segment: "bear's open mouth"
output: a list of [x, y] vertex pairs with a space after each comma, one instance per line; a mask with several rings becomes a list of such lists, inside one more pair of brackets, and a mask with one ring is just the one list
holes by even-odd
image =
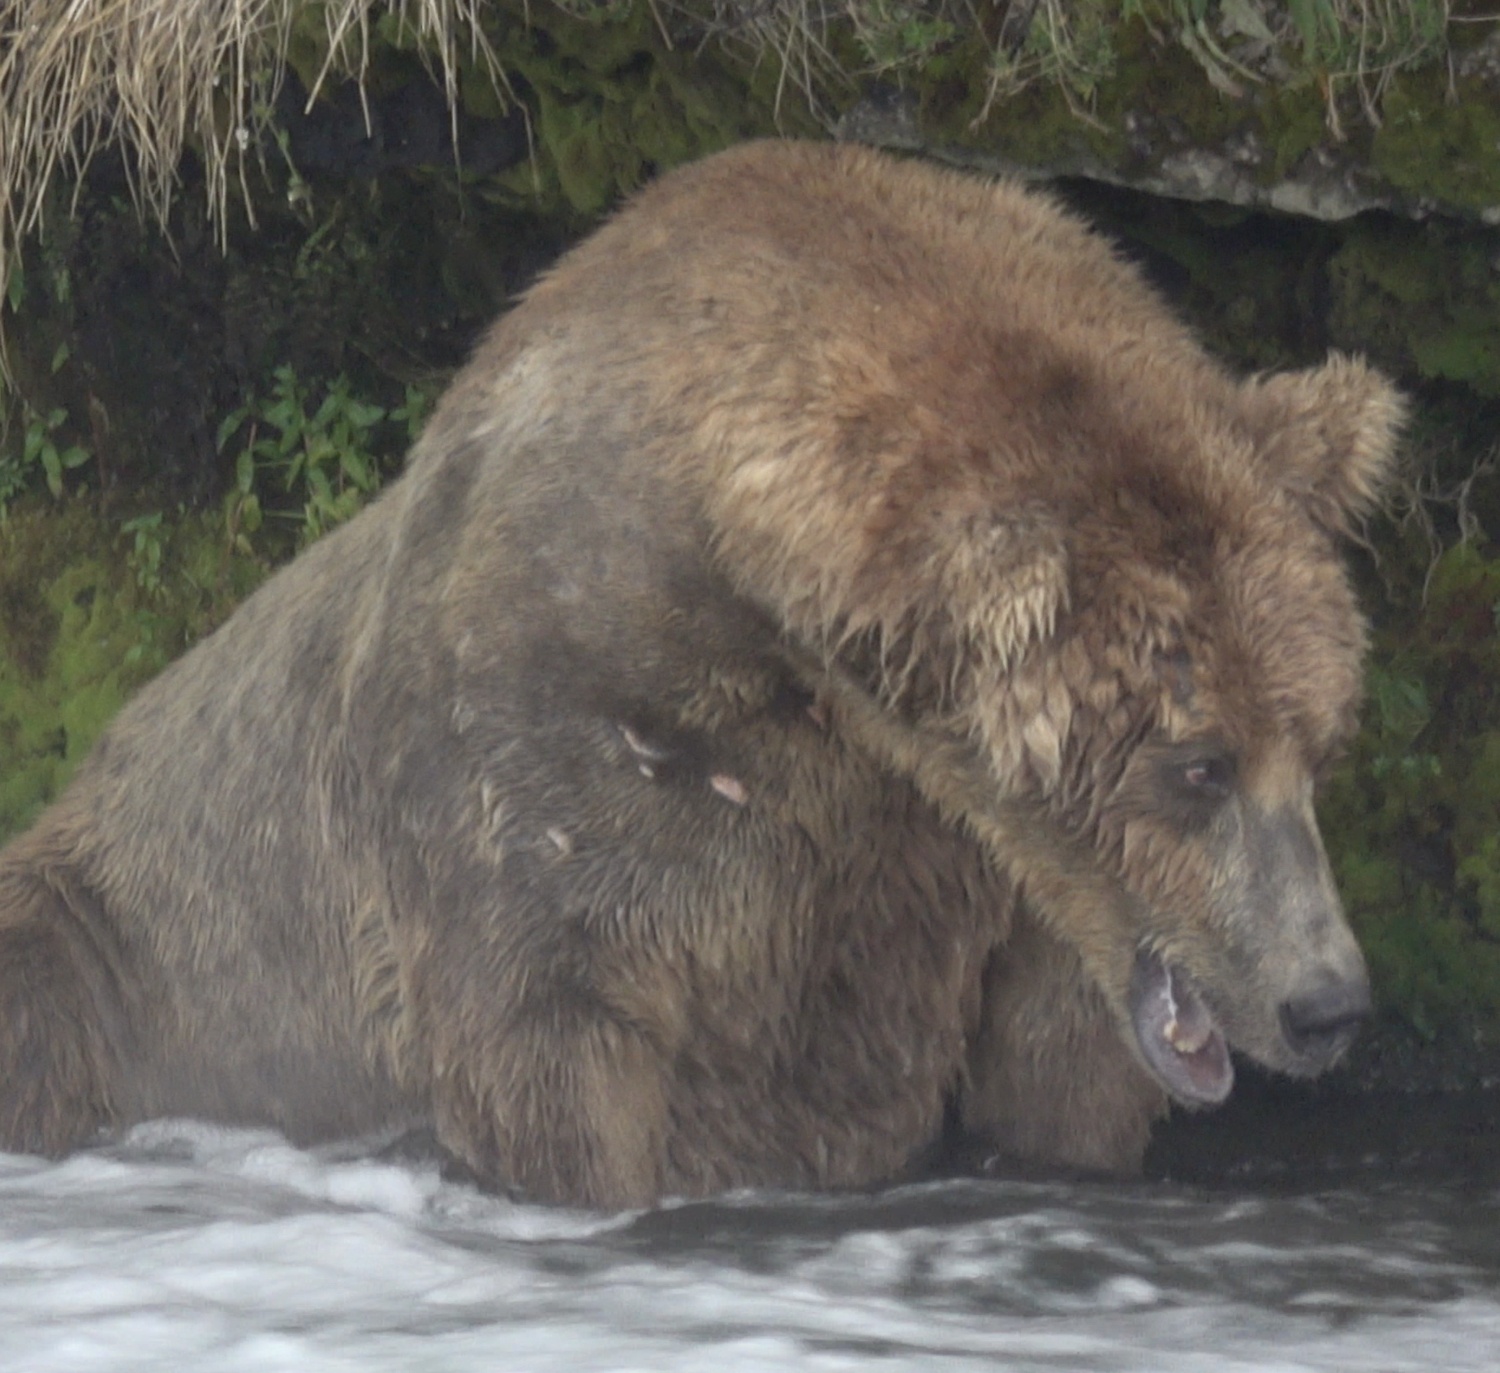
[[1224, 1101], [1233, 1086], [1234, 1072], [1225, 1036], [1187, 975], [1148, 950], [1138, 953], [1131, 983], [1129, 1003], [1134, 1030], [1147, 1064], [1173, 1096], [1188, 1105], [1213, 1105]]

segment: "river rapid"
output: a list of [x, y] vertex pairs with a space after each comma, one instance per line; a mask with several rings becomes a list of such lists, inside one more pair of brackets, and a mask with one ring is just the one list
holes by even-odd
[[0, 1368], [10, 1373], [208, 1373], [586, 1370], [1133, 1370], [1484, 1370], [1500, 1367], [1500, 1174], [1475, 1166], [1363, 1167], [1358, 1122], [1338, 1131], [1352, 1160], [1311, 1172], [1220, 1158], [1211, 1141], [1155, 1157], [1156, 1179], [1134, 1183], [954, 1177], [847, 1196], [745, 1195], [613, 1217], [511, 1202], [445, 1178], [436, 1160], [372, 1147], [300, 1151], [273, 1134], [167, 1121], [139, 1128], [118, 1144], [55, 1163], [0, 1155]]

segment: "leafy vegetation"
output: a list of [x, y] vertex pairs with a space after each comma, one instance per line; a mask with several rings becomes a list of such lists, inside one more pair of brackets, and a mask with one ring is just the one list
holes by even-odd
[[64, 488], [64, 473], [78, 468], [88, 462], [90, 455], [86, 448], [76, 443], [67, 443], [58, 436], [68, 420], [68, 410], [56, 406], [44, 415], [24, 404], [20, 407], [24, 428], [18, 454], [0, 454], [0, 513], [15, 496], [32, 485], [35, 477], [39, 474], [54, 499], [61, 499]]
[[15, 509], [0, 523], [0, 778], [0, 831], [7, 835], [23, 827], [59, 790], [107, 723], [135, 688], [218, 623], [267, 573], [263, 560], [226, 554], [218, 521], [180, 509], [169, 518], [157, 513], [122, 527], [85, 500], [66, 498], [60, 502]]
[[[65, 473], [75, 471], [89, 462], [91, 455], [87, 447], [69, 438], [73, 430], [67, 406], [52, 404], [39, 405], [0, 375], [0, 518], [12, 500], [40, 480], [55, 500], [63, 497]], [[11, 263], [4, 294], [5, 308], [14, 313], [23, 306], [27, 295], [26, 278], [19, 259]], [[71, 277], [64, 267], [54, 262], [51, 282], [53, 297], [65, 303], [71, 292]], [[65, 340], [53, 347], [47, 373], [55, 377], [71, 359], [71, 348]]]
[[[251, 553], [250, 537], [261, 528], [264, 514], [263, 493], [268, 480], [277, 489], [270, 499], [273, 516], [294, 521], [299, 527], [299, 544], [305, 544], [352, 517], [379, 488], [390, 449], [381, 443], [381, 430], [394, 425], [403, 444], [414, 439], [433, 401], [430, 393], [408, 384], [403, 405], [389, 411], [353, 395], [347, 375], [336, 376], [315, 406], [310, 388], [301, 383], [289, 363], [275, 367], [268, 391], [230, 412], [218, 427], [216, 443], [222, 452], [233, 438], [242, 440], [235, 463], [235, 481], [225, 500], [226, 531], [237, 550]], [[296, 509], [277, 508], [277, 496], [290, 497]]]
[[1378, 630], [1365, 727], [1347, 764], [1328, 791], [1323, 810], [1331, 854], [1385, 1005], [1425, 1039], [1447, 1034], [1493, 1054], [1500, 1049], [1500, 699], [1493, 690], [1500, 673], [1500, 561], [1492, 544], [1477, 533], [1442, 552], [1430, 566], [1426, 591], [1397, 609]]

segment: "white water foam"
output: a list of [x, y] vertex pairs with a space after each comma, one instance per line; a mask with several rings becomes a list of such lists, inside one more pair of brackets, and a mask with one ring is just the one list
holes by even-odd
[[1395, 1191], [1315, 1197], [1226, 1197], [1144, 1185], [1068, 1187], [962, 1182], [909, 1187], [874, 1197], [739, 1197], [621, 1217], [518, 1204], [442, 1180], [436, 1165], [295, 1149], [273, 1134], [168, 1121], [137, 1129], [122, 1144], [57, 1163], [0, 1155], [0, 1368], [9, 1373], [378, 1373], [382, 1370], [650, 1371], [980, 1369], [1177, 1370], [1471, 1370], [1491, 1373], [1500, 1340], [1500, 1201]]

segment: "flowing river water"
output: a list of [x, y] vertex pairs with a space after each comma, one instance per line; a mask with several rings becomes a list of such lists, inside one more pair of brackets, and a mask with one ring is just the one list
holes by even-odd
[[58, 1163], [0, 1155], [0, 1368], [9, 1373], [192, 1373], [557, 1370], [1056, 1370], [1493, 1370], [1500, 1366], [1500, 1169], [1492, 1166], [1494, 1112], [1453, 1122], [1415, 1098], [1325, 1122], [1311, 1165], [1244, 1142], [1233, 1120], [1153, 1154], [1154, 1179], [1132, 1182], [949, 1178], [847, 1196], [746, 1195], [613, 1217], [515, 1203], [445, 1178], [434, 1160], [368, 1149], [297, 1150], [275, 1135], [170, 1121], [139, 1128], [119, 1144]]

